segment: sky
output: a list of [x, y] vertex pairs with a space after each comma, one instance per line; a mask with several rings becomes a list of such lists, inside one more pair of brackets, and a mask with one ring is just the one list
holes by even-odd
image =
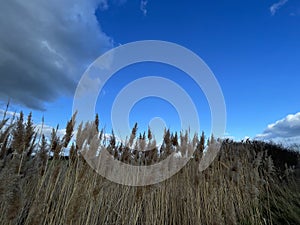
[[[246, 137], [287, 142], [300, 142], [300, 26], [300, 0], [231, 0], [227, 1], [215, 0], [192, 0], [188, 1], [152, 0], [55, 0], [51, 1], [41, 0], [11, 0], [1, 2], [0, 13], [0, 90], [1, 114], [5, 108], [6, 102], [10, 99], [10, 112], [23, 110], [27, 114], [32, 111], [35, 124], [40, 124], [43, 116], [49, 129], [57, 124], [63, 129], [72, 114], [72, 108], [76, 87], [87, 68], [100, 56], [111, 49], [132, 42], [146, 40], [160, 40], [175, 43], [189, 49], [200, 57], [212, 71], [222, 90], [226, 106], [226, 131], [224, 136], [238, 140]], [[114, 101], [119, 92], [129, 83], [145, 76], [159, 76], [172, 80], [185, 90], [191, 97], [198, 110], [201, 130], [209, 134], [211, 127], [211, 112], [205, 95], [185, 73], [171, 66], [159, 63], [146, 62], [129, 66], [117, 72], [104, 86], [98, 97], [96, 110], [99, 114], [101, 124], [108, 132], [112, 129], [110, 112]], [[128, 121], [130, 127], [137, 121], [142, 132], [149, 124], [158, 129], [163, 123], [172, 130], [180, 130], [180, 116], [173, 105], [162, 99], [153, 97], [142, 99], [132, 108]], [[124, 134], [117, 129], [116, 133], [124, 138]]]

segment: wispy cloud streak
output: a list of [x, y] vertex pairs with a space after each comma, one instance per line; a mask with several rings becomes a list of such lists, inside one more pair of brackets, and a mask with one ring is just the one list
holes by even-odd
[[148, 1], [146, 0], [141, 0], [140, 5], [140, 9], [143, 13], [145, 17], [146, 16], [148, 11], [147, 10]]
[[278, 10], [288, 2], [288, 0], [280, 0], [279, 2], [275, 3], [270, 7], [270, 11], [273, 16], [275, 15]]

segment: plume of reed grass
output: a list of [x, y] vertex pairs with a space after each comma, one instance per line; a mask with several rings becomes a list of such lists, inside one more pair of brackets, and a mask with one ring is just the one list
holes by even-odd
[[[288, 151], [281, 146], [256, 141], [236, 142], [224, 139], [218, 156], [206, 170], [201, 172], [198, 169], [205, 145], [205, 138], [203, 132], [200, 138], [196, 135], [191, 139], [188, 132], [182, 132], [178, 135], [166, 130], [162, 148], [158, 149], [152, 133], [148, 131], [146, 142], [146, 134], [137, 135], [137, 123], [134, 128], [127, 144], [119, 144], [113, 134], [107, 146], [103, 129], [99, 131], [97, 122], [79, 125], [77, 129], [76, 141], [72, 144], [75, 116], [67, 124], [67, 132], [63, 138], [57, 137], [57, 129], [54, 129], [49, 141], [44, 135], [39, 142], [34, 138], [36, 133], [29, 138], [25, 138], [26, 124], [18, 118], [14, 126], [7, 125], [7, 118], [0, 125], [0, 138], [1, 152], [0, 157], [0, 222], [5, 225], [16, 224], [139, 224], [250, 224], [299, 224], [300, 207], [299, 184], [299, 154]], [[95, 157], [101, 150], [109, 150], [114, 159], [135, 165], [151, 165], [162, 160], [171, 153], [180, 152], [181, 157], [186, 157], [193, 149], [197, 150], [185, 167], [171, 178], [160, 183], [144, 187], [133, 187], [118, 185], [100, 176], [85, 162], [83, 157]], [[61, 157], [61, 151], [71, 145], [69, 161]], [[25, 156], [33, 145], [38, 151], [30, 157]], [[169, 169], [176, 164], [176, 157], [170, 161]], [[56, 158], [52, 160], [49, 156], [51, 149]], [[145, 149], [146, 147], [153, 149], [145, 152], [136, 150]], [[16, 133], [18, 129], [23, 131], [23, 137]], [[209, 142], [213, 147], [214, 137], [211, 137]], [[132, 149], [135, 144], [138, 149]]]

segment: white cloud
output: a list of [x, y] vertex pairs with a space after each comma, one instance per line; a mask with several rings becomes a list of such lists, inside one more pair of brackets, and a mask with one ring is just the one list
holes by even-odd
[[0, 89], [0, 100], [6, 101], [9, 96], [13, 101], [34, 109], [44, 109], [44, 103], [53, 101], [58, 97], [62, 95], [71, 97], [76, 87], [76, 83], [88, 65], [103, 52], [109, 49], [113, 46], [111, 38], [103, 32], [95, 14], [97, 8], [104, 10], [108, 8], [107, 0], [88, 0], [84, 1], [80, 0], [33, 0], [27, 1], [17, 0], [1, 1], [0, 14], [0, 72], [1, 76]]
[[[53, 129], [57, 129], [53, 127], [45, 124], [38, 124], [36, 125], [35, 126], [35, 130], [36, 132], [44, 134], [47, 139], [50, 140], [51, 138], [51, 134]], [[61, 138], [65, 135], [66, 129], [58, 129], [56, 135], [57, 133], [57, 136]]]
[[278, 10], [288, 2], [288, 0], [280, 0], [279, 2], [275, 3], [270, 7], [270, 11], [272, 15], [275, 15]]
[[[34, 123], [35, 131], [39, 133], [39, 135], [42, 130], [42, 134], [44, 134], [46, 138], [50, 139], [52, 130], [53, 128], [56, 129], [55, 127], [50, 126], [46, 124], [39, 123], [39, 124]], [[5, 118], [9, 120], [6, 125], [6, 126], [10, 124], [12, 118], [18, 119], [20, 115], [20, 113], [18, 113], [11, 111], [7, 111], [0, 109], [0, 120], [1, 122], [3, 118], [5, 113]], [[58, 129], [57, 132], [57, 136], [62, 138], [64, 136], [66, 129]], [[24, 123], [26, 123], [27, 119], [27, 115], [24, 115], [24, 119], [23, 117]]]
[[236, 140], [236, 137], [232, 135], [228, 132], [225, 132], [222, 138], [223, 139], [227, 139]]
[[275, 123], [268, 125], [266, 129], [265, 129], [263, 133], [256, 136], [257, 139], [270, 140], [278, 141], [283, 142], [299, 142], [300, 144], [300, 112], [297, 113], [288, 115], [284, 118], [275, 122]]
[[16, 117], [17, 117], [21, 114], [15, 112], [9, 111], [7, 111], [0, 109], [0, 121], [2, 121], [2, 118], [3, 120], [5, 115], [5, 119], [9, 118], [8, 119]]
[[148, 11], [147, 10], [148, 0], [141, 0], [140, 5], [140, 9], [143, 13], [145, 17], [146, 16]]
[[228, 139], [239, 142], [240, 141], [245, 141], [249, 139], [250, 140], [251, 140], [253, 139], [249, 136], [244, 136], [243, 138], [239, 138], [230, 134], [231, 133], [226, 132], [225, 133], [222, 138], [223, 139]]

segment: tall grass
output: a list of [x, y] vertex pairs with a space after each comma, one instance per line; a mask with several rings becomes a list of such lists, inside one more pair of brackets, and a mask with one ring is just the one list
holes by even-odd
[[[17, 224], [55, 224], [59, 225], [64, 224], [169, 224], [217, 224], [300, 224], [299, 159], [299, 153], [291, 151], [277, 145], [254, 141], [236, 142], [229, 140], [223, 140], [220, 152], [209, 168], [202, 172], [199, 171], [199, 160], [202, 156], [205, 142], [204, 133], [199, 138], [197, 135], [190, 139], [188, 133], [174, 134], [166, 130], [162, 147], [158, 149], [150, 131], [146, 134], [137, 135], [137, 124], [133, 130], [128, 142], [122, 145], [118, 144], [113, 134], [109, 140], [105, 140], [104, 131], [99, 129], [99, 120], [97, 116], [94, 124], [79, 125], [77, 135], [73, 143], [72, 139], [75, 125], [75, 116], [67, 123], [66, 134], [62, 137], [57, 137], [57, 130], [53, 130], [50, 140], [42, 135], [38, 138], [38, 131], [34, 131], [30, 115], [25, 123], [22, 112], [19, 117], [11, 119], [4, 118], [0, 124], [0, 223], [4, 225]], [[193, 142], [196, 149], [194, 156], [180, 172], [166, 181], [153, 185], [142, 187], [133, 187], [120, 185], [112, 182], [97, 174], [84, 160], [83, 154], [91, 154], [82, 151], [87, 143], [96, 148], [106, 148], [115, 159], [135, 165], [149, 165], [164, 159], [170, 154], [175, 151], [185, 154], [185, 142]], [[153, 149], [147, 153], [141, 153], [135, 149], [145, 149], [145, 145]], [[62, 152], [69, 146], [71, 154], [67, 157], [63, 157]], [[92, 142], [97, 139], [99, 143]]]

